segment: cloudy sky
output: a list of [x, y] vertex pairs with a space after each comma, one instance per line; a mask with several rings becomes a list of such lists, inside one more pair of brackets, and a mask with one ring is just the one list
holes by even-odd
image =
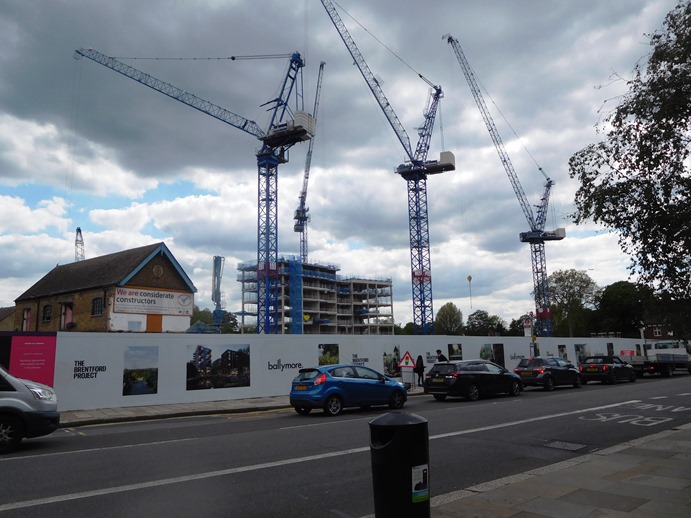
[[[236, 264], [257, 259], [257, 139], [88, 60], [72, 58], [75, 48], [93, 48], [267, 127], [266, 101], [273, 98], [286, 69], [288, 58], [232, 60], [125, 59], [251, 56], [300, 52], [305, 59], [305, 103], [311, 110], [320, 60], [326, 62], [309, 186], [309, 260], [340, 265], [341, 274], [393, 278], [395, 320], [402, 325], [412, 320], [406, 182], [392, 171], [406, 157], [320, 2], [316, 0], [121, 0], [117, 2], [64, 0], [0, 1], [0, 306], [12, 306], [15, 299], [54, 266], [74, 261], [75, 228], [82, 227], [86, 259], [163, 240], [194, 281], [198, 306], [211, 308], [212, 256], [227, 258], [222, 286], [228, 311], [241, 310]], [[567, 239], [546, 245], [548, 272], [573, 268], [586, 271], [601, 287], [628, 278], [629, 258], [621, 254], [614, 235], [593, 225], [574, 226], [568, 218], [577, 186], [568, 176], [568, 158], [597, 137], [593, 125], [614, 107], [636, 62], [649, 54], [649, 34], [658, 29], [677, 0], [430, 0], [339, 0], [338, 11], [415, 145], [429, 91], [418, 72], [445, 90], [428, 158], [446, 149], [455, 153], [457, 170], [428, 178], [428, 191], [434, 310], [452, 300], [465, 316], [480, 308], [510, 321], [533, 309], [530, 249], [517, 236], [529, 228], [451, 47], [441, 37], [448, 32], [458, 39], [483, 88], [483, 92], [530, 204], [538, 204], [544, 180], [537, 164], [555, 181], [546, 228], [565, 227]], [[299, 242], [292, 219], [302, 184], [307, 144], [291, 148], [289, 163], [279, 166], [279, 254], [299, 254]]]

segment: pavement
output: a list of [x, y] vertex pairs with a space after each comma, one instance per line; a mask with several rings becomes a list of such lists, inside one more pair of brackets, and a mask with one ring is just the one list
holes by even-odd
[[[430, 518], [467, 518], [538, 518], [542, 517], [565, 518], [625, 517], [634, 518], [691, 518], [691, 423], [565, 461], [462, 489], [454, 492], [435, 496], [431, 487]], [[97, 424], [210, 414], [237, 413], [284, 408], [289, 407], [287, 395], [226, 401], [73, 411], [61, 412], [61, 427], [68, 428]], [[410, 395], [421, 395], [421, 388], [410, 390]]]

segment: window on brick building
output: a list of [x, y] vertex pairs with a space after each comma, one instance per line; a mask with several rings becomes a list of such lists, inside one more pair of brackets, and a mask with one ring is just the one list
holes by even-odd
[[22, 323], [21, 327], [22, 331], [29, 331], [29, 329], [31, 318], [31, 309], [29, 308], [24, 308], [22, 314]]
[[660, 325], [654, 325], [653, 328], [653, 336], [656, 337], [661, 337], [662, 335], [662, 329]]
[[42, 321], [45, 322], [50, 322], [52, 315], [52, 306], [51, 304], [47, 304], [43, 306], [42, 311]]
[[91, 309], [91, 316], [103, 316], [104, 301], [103, 297], [98, 297], [93, 299], [92, 298]]

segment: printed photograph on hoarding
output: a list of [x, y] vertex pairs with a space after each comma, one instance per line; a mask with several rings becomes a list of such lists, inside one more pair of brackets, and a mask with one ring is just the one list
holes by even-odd
[[195, 390], [244, 387], [250, 386], [250, 344], [240, 345], [218, 345], [214, 346], [188, 345], [188, 360], [186, 364], [186, 390]]
[[393, 351], [390, 353], [384, 352], [383, 355], [384, 375], [391, 377], [396, 377], [401, 376], [401, 368], [399, 367], [400, 359], [400, 350], [399, 346], [394, 346]]
[[566, 346], [562, 344], [560, 344], [559, 346], [558, 344], [559, 357], [560, 357], [565, 360], [568, 361], [568, 355], [566, 350]]
[[480, 357], [481, 359], [493, 361], [494, 359], [492, 344], [484, 344], [481, 349], [480, 352]]
[[124, 356], [123, 383], [123, 396], [151, 394], [156, 394], [158, 389], [158, 380], [159, 346], [130, 346], [125, 349]]
[[339, 363], [339, 344], [318, 344], [319, 356], [319, 365], [331, 365]]
[[463, 360], [462, 348], [462, 344], [448, 344], [449, 360]]
[[577, 360], [580, 365], [586, 357], [590, 356], [590, 350], [588, 344], [574, 344]]

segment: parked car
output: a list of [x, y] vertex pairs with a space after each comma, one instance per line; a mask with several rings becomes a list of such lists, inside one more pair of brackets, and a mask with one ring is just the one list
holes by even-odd
[[57, 411], [57, 398], [52, 388], [32, 381], [20, 379], [13, 376], [0, 365], [0, 454], [12, 451], [19, 445], [22, 439], [42, 436], [50, 434], [58, 428], [60, 417]]
[[464, 397], [470, 400], [474, 401], [485, 395], [504, 393], [514, 396], [518, 396], [523, 388], [520, 377], [497, 364], [486, 360], [466, 360], [458, 361], [436, 362], [425, 375], [424, 386], [424, 393], [433, 395], [436, 400], [444, 400], [448, 396]]
[[290, 395], [290, 403], [298, 414], [307, 415], [314, 409], [323, 409], [326, 414], [336, 417], [345, 407], [358, 407], [367, 408], [374, 405], [387, 405], [393, 409], [401, 409], [407, 400], [407, 390], [405, 385], [368, 367], [349, 364], [339, 364], [300, 369], [298, 374], [293, 380]]
[[590, 381], [600, 381], [604, 383], [616, 384], [620, 380], [624, 381], [635, 382], [637, 378], [634, 367], [616, 356], [592, 356], [584, 358], [579, 367], [584, 384]]
[[561, 358], [555, 357], [536, 357], [534, 358], [525, 358], [521, 359], [518, 365], [513, 371], [520, 376], [524, 386], [540, 386], [549, 391], [553, 390], [558, 385], [570, 385], [579, 389], [582, 385], [582, 378], [578, 369], [572, 364]]

